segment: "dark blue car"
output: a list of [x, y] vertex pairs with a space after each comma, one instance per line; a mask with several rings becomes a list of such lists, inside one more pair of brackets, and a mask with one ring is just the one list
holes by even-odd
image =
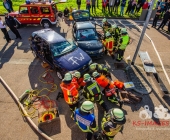
[[104, 52], [104, 47], [99, 38], [95, 26], [90, 20], [90, 15], [88, 10], [75, 10], [77, 11], [73, 11], [72, 14], [74, 21], [72, 33], [73, 35], [73, 39], [76, 44], [79, 47], [87, 53], [90, 57], [95, 59], [100, 58], [103, 56]]
[[58, 78], [61, 79], [63, 79], [64, 74], [69, 71], [79, 70], [82, 74], [83, 73], [88, 70], [89, 65], [93, 62], [92, 61], [88, 54], [78, 47], [72, 42], [70, 41], [71, 42], [68, 41], [60, 35], [51, 29], [45, 29], [37, 31], [36, 31], [32, 33], [31, 42], [31, 48], [35, 56], [38, 57], [50, 65], [52, 69], [56, 70]]

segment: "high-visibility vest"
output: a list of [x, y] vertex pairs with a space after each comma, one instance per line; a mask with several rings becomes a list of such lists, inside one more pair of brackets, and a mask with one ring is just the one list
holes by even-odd
[[129, 35], [125, 35], [121, 37], [122, 41], [122, 43], [120, 45], [119, 49], [124, 50], [125, 50], [128, 44], [130, 39]]
[[103, 42], [105, 46], [108, 51], [113, 51], [114, 45], [114, 38], [112, 37], [105, 39]]
[[66, 84], [62, 82], [60, 85], [61, 88], [63, 92], [65, 101], [68, 103], [66, 104], [72, 105], [76, 103], [78, 98], [78, 90], [77, 90], [75, 85], [73, 83], [67, 84]]
[[[120, 125], [106, 119], [108, 118], [105, 117], [102, 119], [101, 128], [105, 135], [110, 136], [115, 136], [121, 129], [123, 125]], [[106, 131], [105, 128], [105, 127], [109, 127], [110, 126], [110, 130], [109, 128], [110, 131]], [[112, 123], [111, 127], [110, 125]]]
[[99, 76], [101, 77], [95, 78], [95, 79], [98, 84], [103, 88], [105, 88], [109, 83], [109, 79], [108, 79], [103, 75]]

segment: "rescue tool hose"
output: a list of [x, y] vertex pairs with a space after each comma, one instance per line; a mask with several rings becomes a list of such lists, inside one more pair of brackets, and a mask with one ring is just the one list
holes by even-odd
[[22, 111], [25, 115], [25, 117], [28, 121], [39, 134], [43, 137], [48, 140], [52, 140], [52, 139], [40, 130], [34, 123], [28, 115], [22, 104], [20, 102], [18, 98], [15, 94], [7, 84], [2, 78], [0, 75], [0, 81], [1, 81], [3, 86], [9, 91], [13, 98], [21, 109]]

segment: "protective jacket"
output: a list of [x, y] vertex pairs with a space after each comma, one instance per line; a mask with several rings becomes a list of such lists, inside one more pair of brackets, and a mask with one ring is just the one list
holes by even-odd
[[99, 86], [96, 81], [95, 81], [91, 79], [90, 80], [86, 82], [86, 84], [83, 89], [83, 93], [86, 99], [88, 99], [93, 102], [96, 101], [100, 100], [101, 98], [101, 91]]
[[127, 46], [129, 43], [130, 39], [129, 35], [123, 35], [120, 39], [120, 40], [119, 44], [120, 42], [119, 46], [120, 44], [119, 49], [124, 50], [125, 50]]
[[120, 131], [123, 126], [123, 124], [117, 124], [116, 122], [112, 121], [111, 122], [110, 115], [108, 112], [103, 118], [102, 120], [101, 127], [102, 130], [106, 136], [114, 136]]
[[76, 87], [73, 83], [67, 84], [66, 85], [63, 81], [60, 85], [61, 88], [63, 92], [65, 101], [68, 103], [66, 104], [72, 105], [76, 103], [77, 103], [78, 99], [78, 91]]
[[110, 38], [106, 38], [104, 41], [103, 39], [103, 43], [106, 48], [109, 52], [110, 53], [114, 52], [113, 51], [114, 45], [114, 38], [112, 37], [108, 37]]
[[104, 31], [105, 32], [106, 32], [110, 30], [111, 28], [111, 23], [107, 22], [105, 22], [105, 24], [104, 22], [102, 26]]
[[118, 27], [116, 28], [110, 32], [116, 41], [120, 36], [120, 29]]
[[75, 116], [74, 114], [75, 121], [76, 123], [83, 132], [92, 132], [92, 133], [98, 130], [98, 127], [96, 125], [95, 118], [94, 114], [82, 112], [80, 109], [76, 109], [75, 112]]
[[85, 85], [85, 81], [84, 83], [83, 78], [79, 78], [79, 79], [75, 77], [74, 76], [71, 83], [73, 83], [79, 91], [80, 87]]

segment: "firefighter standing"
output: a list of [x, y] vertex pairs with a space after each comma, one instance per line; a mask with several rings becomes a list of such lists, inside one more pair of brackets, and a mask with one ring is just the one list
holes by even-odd
[[115, 96], [116, 92], [116, 88], [113, 81], [111, 81], [106, 77], [104, 75], [100, 75], [98, 72], [95, 72], [92, 74], [94, 78], [98, 84], [100, 86], [105, 89], [103, 91], [103, 92], [107, 98], [107, 99], [113, 103], [119, 103], [120, 107], [121, 108], [122, 108], [123, 102]]
[[115, 60], [120, 61], [123, 59], [124, 52], [126, 48], [130, 41], [130, 38], [127, 32], [126, 28], [122, 28], [121, 31], [121, 36], [118, 43], [117, 58], [117, 59]]
[[108, 107], [107, 106], [103, 100], [102, 98], [102, 94], [99, 86], [95, 80], [93, 80], [89, 74], [84, 74], [84, 80], [86, 84], [83, 89], [83, 94], [86, 99], [91, 101], [94, 102], [96, 101], [104, 108], [106, 112], [108, 111]]
[[[115, 108], [111, 109], [110, 109], [108, 113], [103, 117], [101, 124], [101, 129], [102, 129], [101, 133], [103, 136], [102, 138], [100, 137], [102, 140], [104, 136], [105, 137], [109, 140], [113, 140], [113, 139], [117, 133], [121, 130], [126, 121], [126, 119], [124, 113], [121, 109]], [[101, 136], [100, 134], [99, 136]]]
[[74, 118], [76, 123], [81, 130], [86, 133], [87, 133], [86, 140], [91, 140], [92, 138], [93, 133], [97, 131], [98, 131], [98, 126], [97, 126], [94, 114], [91, 113], [92, 109], [93, 111], [94, 105], [91, 101], [87, 101], [83, 102], [83, 103], [80, 108], [75, 110], [75, 114]]
[[73, 112], [71, 116], [72, 118], [74, 114], [73, 114], [75, 110], [78, 106], [78, 95], [79, 97], [78, 90], [77, 91], [76, 86], [71, 82], [72, 80], [72, 75], [70, 73], [66, 73], [64, 79], [63, 79], [61, 84], [60, 85], [61, 88], [64, 96], [64, 98], [66, 102], [69, 106], [71, 111]]
[[104, 33], [104, 34], [111, 29], [111, 23], [108, 22], [106, 18], [105, 17], [102, 21], [102, 26]]
[[108, 51], [109, 53], [112, 57], [114, 60], [114, 51], [113, 53], [114, 45], [114, 39], [112, 35], [108, 32], [106, 32], [105, 39], [101, 42], [104, 44], [105, 48], [105, 53], [107, 54]]
[[113, 26], [112, 24], [112, 27], [110, 31], [111, 34], [114, 38], [114, 44], [116, 47], [120, 36], [120, 33], [121, 29], [116, 25], [118, 24], [114, 24]]

